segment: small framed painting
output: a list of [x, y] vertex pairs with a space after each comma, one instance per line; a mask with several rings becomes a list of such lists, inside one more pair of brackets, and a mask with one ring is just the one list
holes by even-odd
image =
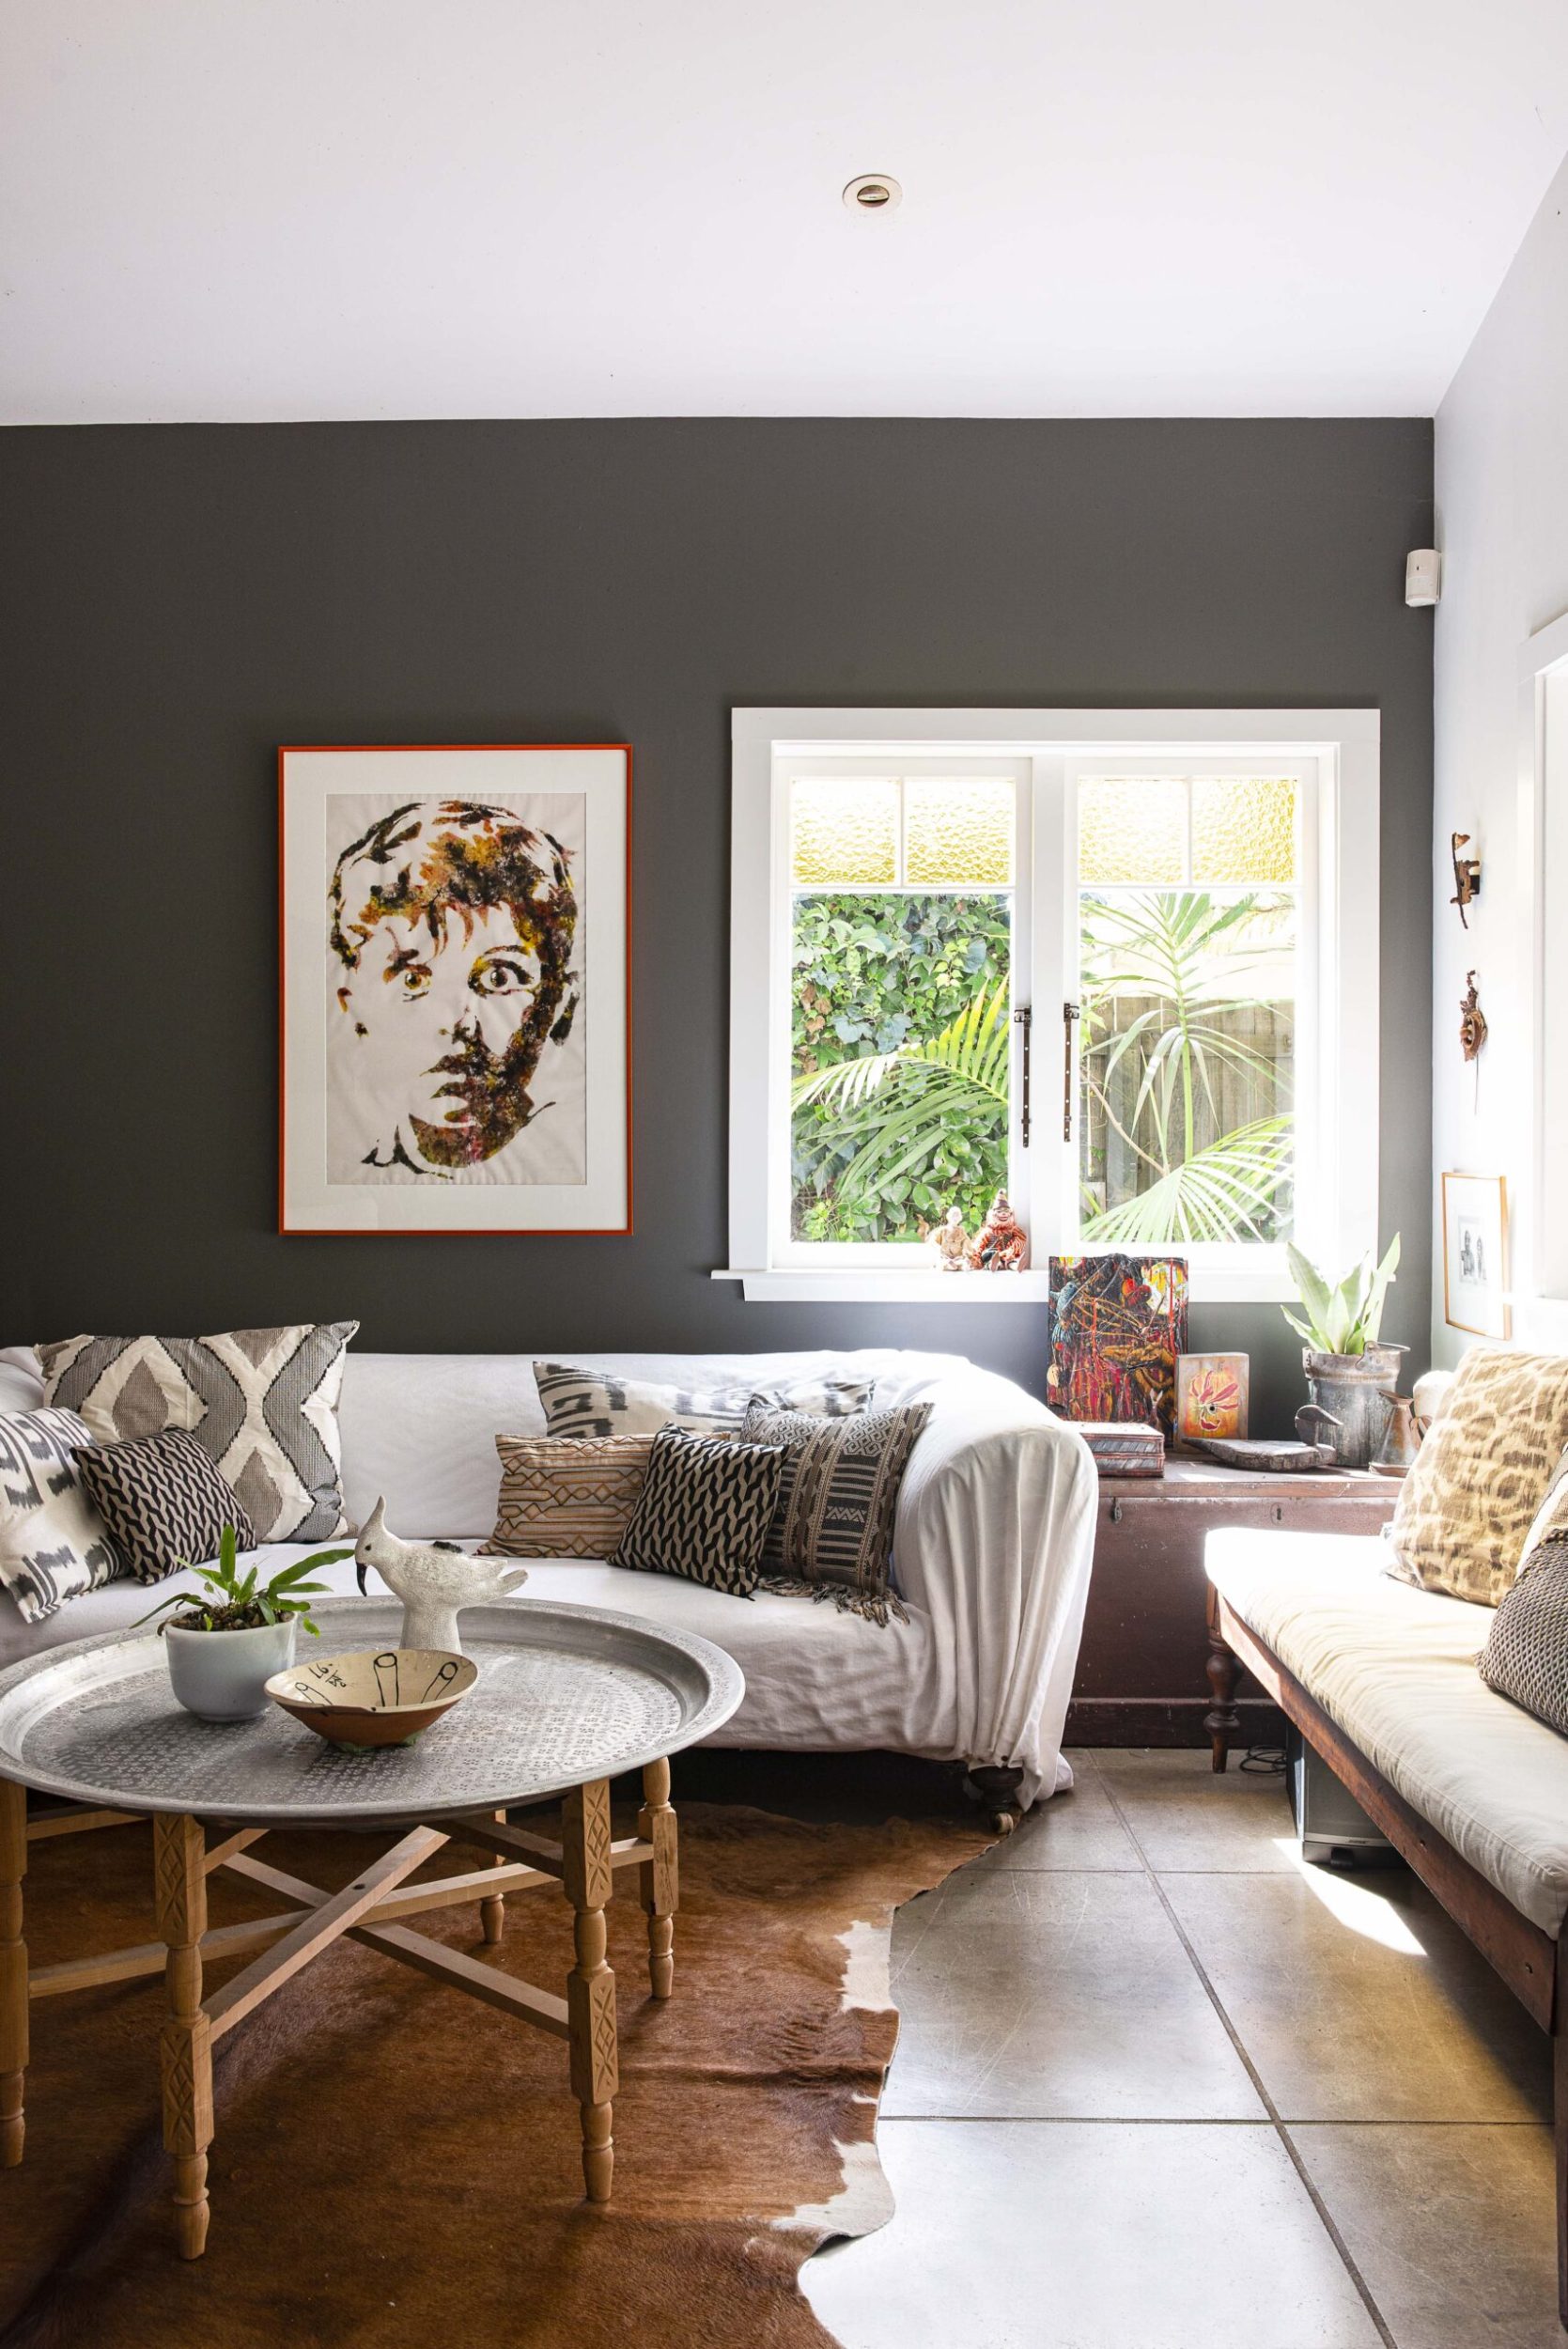
[[1177, 1358], [1175, 1438], [1178, 1448], [1187, 1449], [1208, 1439], [1246, 1439], [1249, 1432], [1250, 1357], [1244, 1354], [1182, 1354]]
[[628, 745], [284, 748], [280, 753], [281, 982], [280, 1227], [284, 1233], [625, 1233], [630, 1230], [629, 846], [630, 754]]
[[1451, 1327], [1486, 1338], [1506, 1339], [1512, 1335], [1511, 1311], [1507, 1299], [1507, 1206], [1505, 1178], [1445, 1173], [1442, 1179], [1445, 1318]]

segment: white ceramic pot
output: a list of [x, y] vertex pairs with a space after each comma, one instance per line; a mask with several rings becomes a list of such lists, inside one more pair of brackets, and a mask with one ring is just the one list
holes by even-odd
[[268, 1708], [266, 1683], [272, 1674], [287, 1668], [294, 1660], [298, 1622], [291, 1616], [282, 1623], [246, 1629], [194, 1630], [170, 1626], [163, 1633], [173, 1693], [183, 1707], [208, 1721], [231, 1721], [256, 1717]]

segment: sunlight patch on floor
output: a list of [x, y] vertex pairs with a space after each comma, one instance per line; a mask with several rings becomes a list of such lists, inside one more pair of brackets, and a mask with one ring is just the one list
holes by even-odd
[[1277, 1849], [1290, 1859], [1313, 1894], [1342, 1925], [1399, 1953], [1425, 1957], [1426, 1950], [1390, 1900], [1366, 1885], [1320, 1863], [1305, 1860], [1293, 1837], [1273, 1838]]

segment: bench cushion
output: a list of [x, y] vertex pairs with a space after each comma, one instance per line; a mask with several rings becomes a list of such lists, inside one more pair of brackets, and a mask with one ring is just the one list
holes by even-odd
[[1301, 1684], [1376, 1770], [1524, 1915], [1555, 1937], [1568, 1910], [1568, 1741], [1483, 1684], [1474, 1662], [1495, 1618], [1490, 1607], [1411, 1588], [1386, 1574], [1387, 1548], [1382, 1539], [1231, 1529], [1209, 1535], [1205, 1551], [1208, 1575], [1235, 1613]]

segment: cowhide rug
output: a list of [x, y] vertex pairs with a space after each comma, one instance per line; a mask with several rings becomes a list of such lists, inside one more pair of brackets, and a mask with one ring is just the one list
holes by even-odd
[[[350, 1942], [338, 1944], [224, 2042], [217, 2060], [210, 2247], [195, 2264], [175, 2257], [156, 2082], [160, 1978], [37, 2002], [24, 2164], [0, 2175], [0, 2342], [4, 2349], [821, 2349], [829, 2341], [797, 2287], [800, 2265], [827, 2238], [874, 2230], [892, 2211], [874, 2140], [877, 2108], [898, 2027], [887, 1983], [893, 1912], [985, 1847], [982, 1828], [956, 1816], [856, 1826], [806, 1824], [759, 1810], [684, 1803], [675, 1999], [657, 2007], [647, 1997], [644, 1926], [630, 1875], [620, 1876], [609, 1952], [618, 1978], [621, 2039], [613, 2203], [599, 2211], [582, 2201], [578, 2124], [563, 2045]], [[27, 1933], [35, 1964], [150, 1938], [150, 1836], [141, 1826], [34, 1843], [27, 1884]], [[570, 1910], [551, 1888], [513, 1895], [498, 1965], [557, 1990], [571, 1962]], [[346, 1882], [387, 1839], [273, 1835], [261, 1854], [329, 1888]], [[212, 1923], [276, 1910], [276, 1898], [220, 1874], [210, 1878]], [[476, 1910], [423, 1916], [417, 1926], [465, 1949], [480, 1947]], [[481, 1864], [454, 1843], [426, 1874]], [[251, 1955], [208, 1969], [211, 1987]]]

